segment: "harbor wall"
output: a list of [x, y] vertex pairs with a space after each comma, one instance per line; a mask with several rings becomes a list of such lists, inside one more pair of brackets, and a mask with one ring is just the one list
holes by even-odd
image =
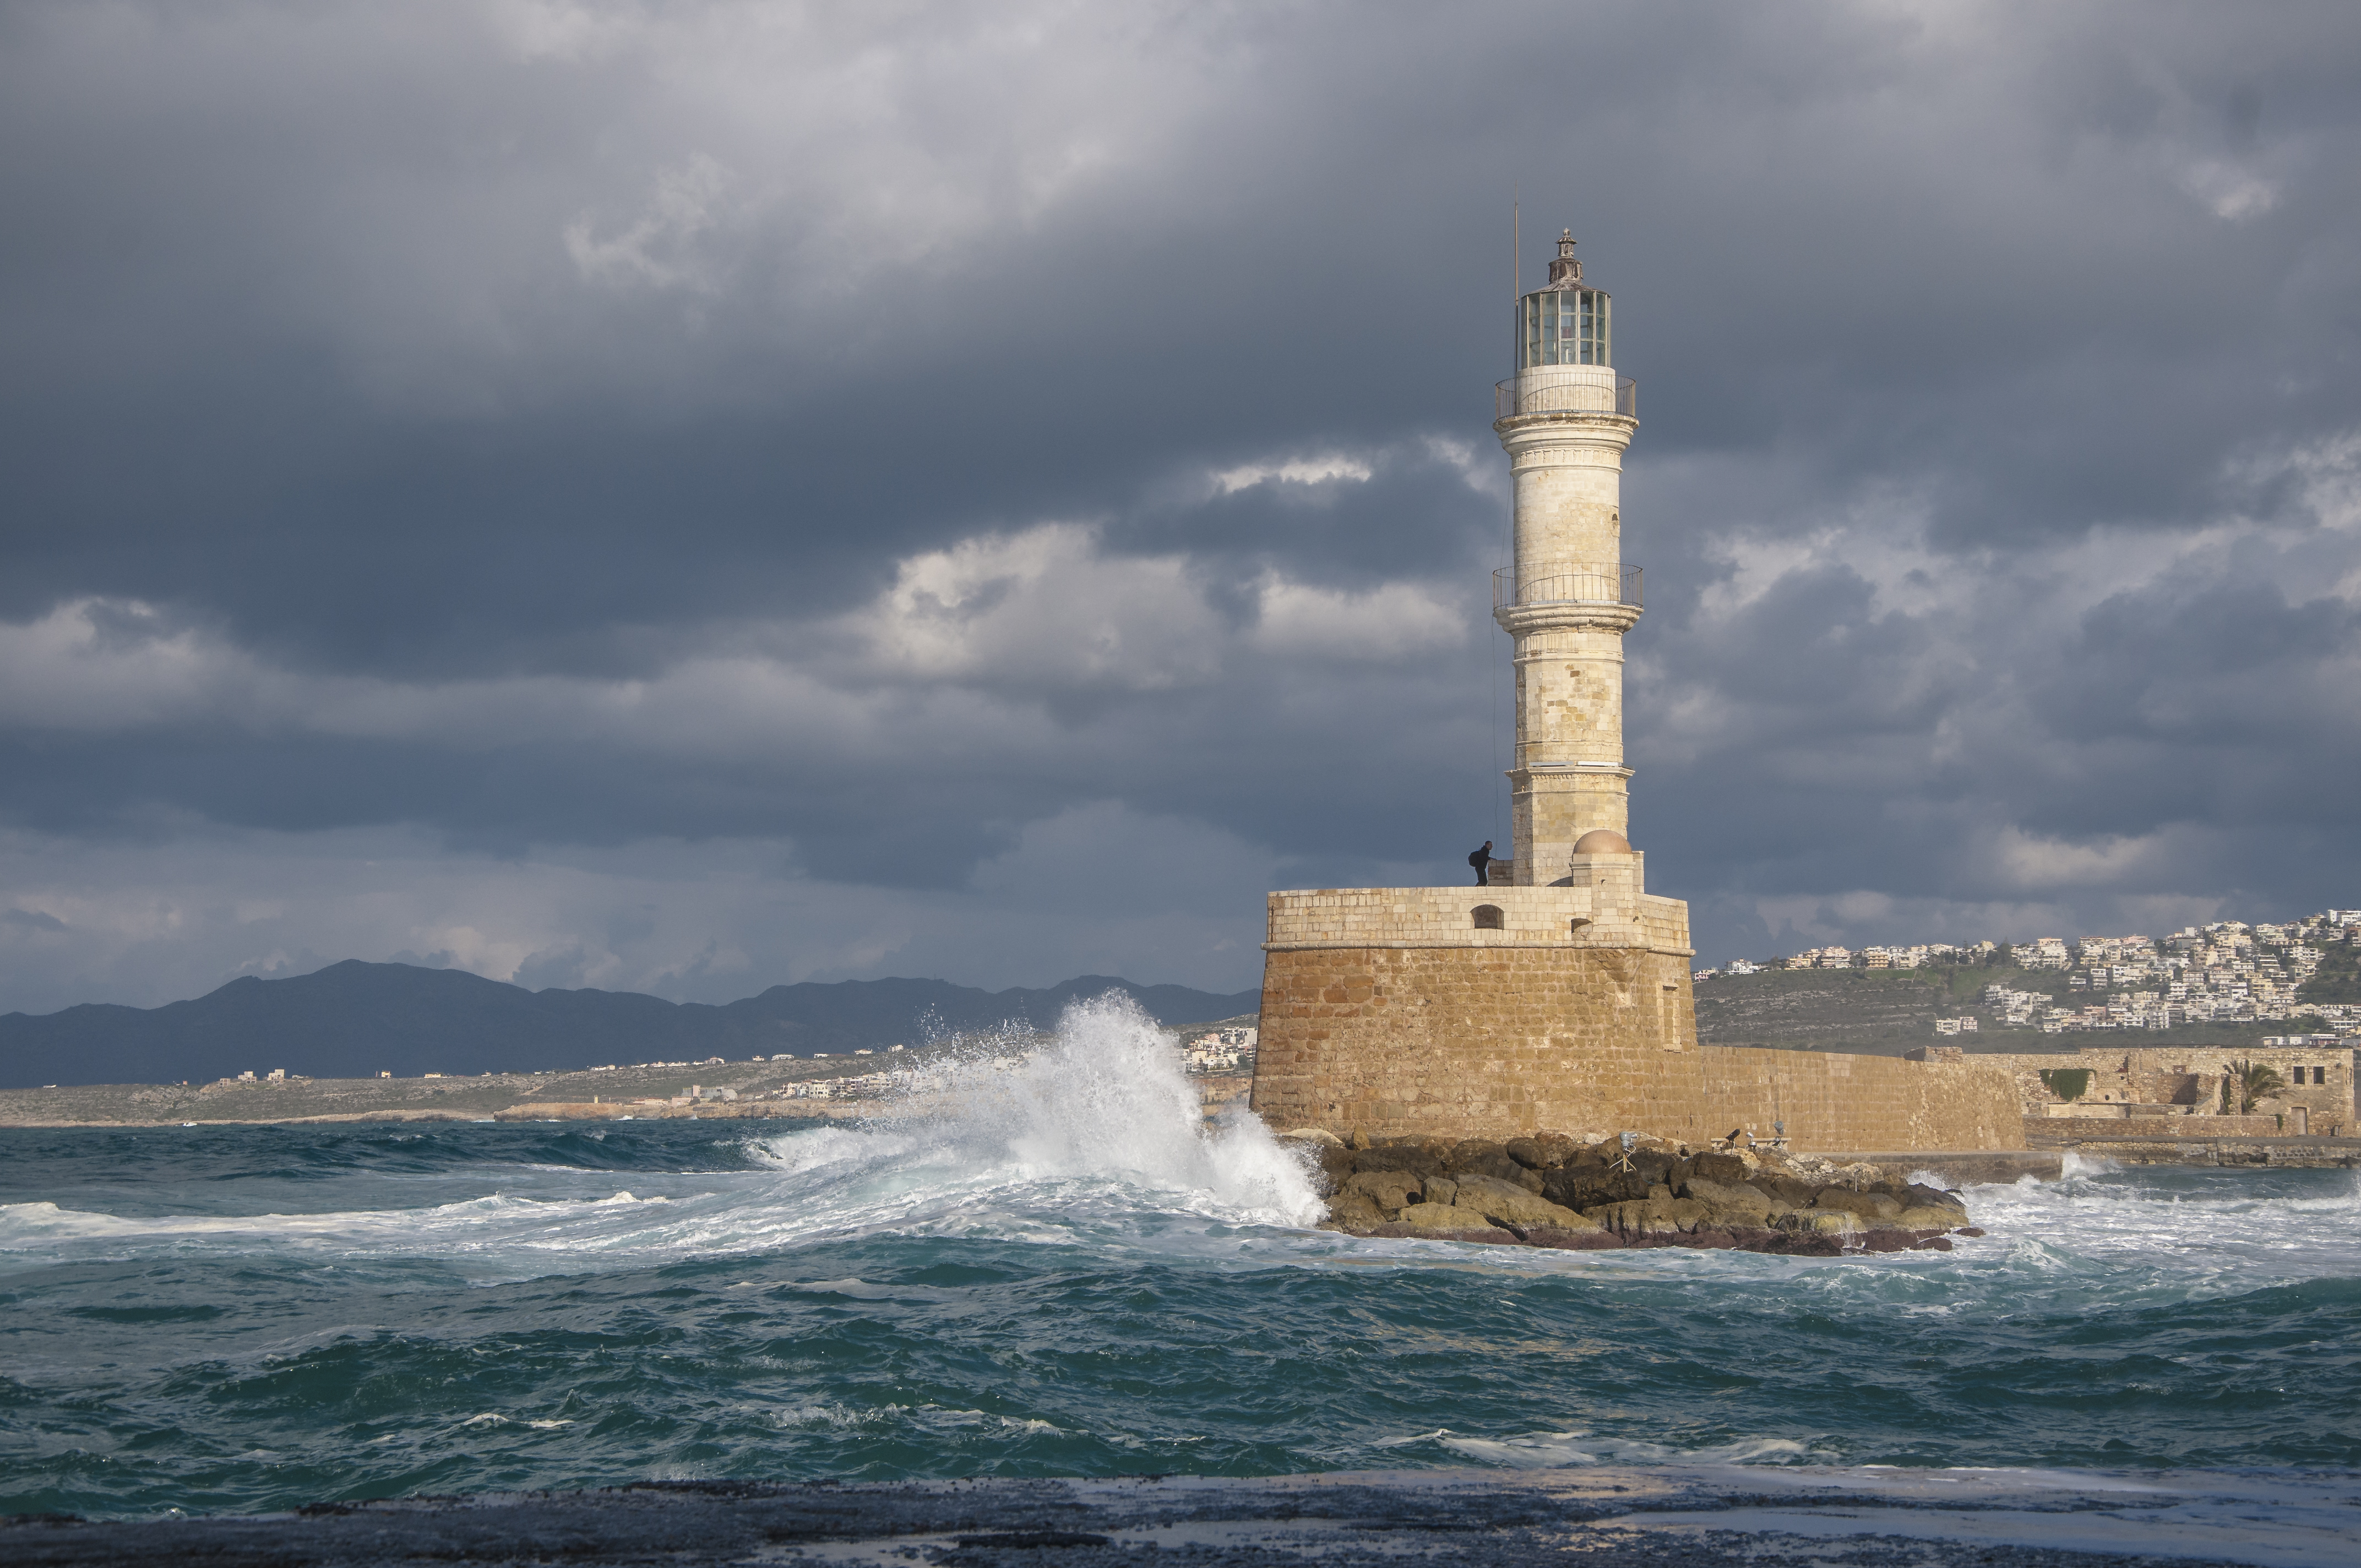
[[1274, 1129], [1319, 1126], [1343, 1136], [1414, 1134], [1499, 1139], [1542, 1129], [1578, 1135], [1634, 1129], [1697, 1142], [1741, 1130], [1759, 1139], [1784, 1134], [1797, 1150], [2024, 1149], [2018, 1091], [2010, 1073], [1975, 1062], [1921, 1063], [1884, 1057], [1696, 1045], [1686, 954], [1636, 948], [1502, 946], [1278, 948], [1267, 954], [1253, 1106]]

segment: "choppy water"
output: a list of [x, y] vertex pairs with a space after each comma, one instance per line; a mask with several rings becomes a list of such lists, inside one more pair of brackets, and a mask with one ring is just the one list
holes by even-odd
[[1062, 1053], [1014, 1074], [977, 1073], [966, 1110], [863, 1131], [743, 1123], [0, 1131], [0, 1509], [115, 1514], [258, 1510], [329, 1498], [656, 1478], [1286, 1473], [1342, 1468], [1704, 1461], [1916, 1465], [2361, 1466], [2361, 1193], [2351, 1172], [2086, 1171], [2060, 1183], [1970, 1190], [1987, 1237], [1955, 1251], [1815, 1261], [1719, 1252], [1563, 1253], [1346, 1238], [1301, 1228], [1315, 1208], [1302, 1172], [1252, 1123], [1200, 1136], [1193, 1097], [1153, 1028], [1111, 1005], [1070, 1017]]

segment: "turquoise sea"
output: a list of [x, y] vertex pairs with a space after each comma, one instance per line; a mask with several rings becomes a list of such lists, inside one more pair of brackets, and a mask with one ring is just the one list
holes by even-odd
[[981, 1061], [877, 1124], [790, 1130], [757, 1122], [0, 1130], [0, 1509], [121, 1516], [276, 1509], [319, 1500], [664, 1478], [1289, 1474], [1318, 1470], [1603, 1463], [2345, 1470], [2361, 1465], [2361, 1192], [2351, 1171], [2079, 1170], [2061, 1182], [1968, 1190], [1984, 1236], [1952, 1252], [1813, 1260], [1715, 1252], [1566, 1253], [1348, 1238], [1306, 1228], [1317, 1209], [1303, 1171], [1251, 1120], [1203, 1133], [1166, 1037], [1117, 1005], [1074, 1013], [1055, 1049], [1028, 1063]]

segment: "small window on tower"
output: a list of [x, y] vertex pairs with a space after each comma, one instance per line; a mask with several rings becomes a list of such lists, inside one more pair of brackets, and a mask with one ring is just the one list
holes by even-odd
[[1499, 906], [1487, 904], [1477, 906], [1472, 911], [1473, 927], [1477, 929], [1504, 930], [1503, 910]]

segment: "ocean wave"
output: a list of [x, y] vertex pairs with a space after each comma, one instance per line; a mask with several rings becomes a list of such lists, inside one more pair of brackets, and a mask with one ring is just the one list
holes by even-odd
[[547, 1235], [548, 1229], [580, 1212], [631, 1209], [670, 1202], [665, 1197], [638, 1198], [625, 1190], [599, 1199], [542, 1200], [494, 1194], [415, 1210], [335, 1211], [313, 1213], [133, 1217], [65, 1209], [49, 1201], [0, 1205], [0, 1253], [60, 1242], [192, 1241], [230, 1237], [265, 1244], [275, 1241], [385, 1241], [424, 1244], [495, 1228], [523, 1227], [533, 1234]]
[[1069, 1006], [1053, 1043], [1020, 1062], [989, 1047], [904, 1074], [894, 1109], [866, 1126], [823, 1128], [749, 1140], [753, 1157], [791, 1176], [825, 1172], [851, 1187], [848, 1222], [873, 1223], [861, 1202], [891, 1192], [901, 1220], [948, 1219], [989, 1194], [1008, 1213], [1038, 1209], [1031, 1198], [1053, 1200], [1061, 1212], [1090, 1192], [1121, 1193], [1126, 1201], [1238, 1223], [1308, 1227], [1323, 1213], [1302, 1156], [1281, 1146], [1257, 1118], [1238, 1115], [1206, 1127], [1196, 1091], [1180, 1071], [1169, 1037], [1126, 995], [1114, 992]]
[[1752, 1436], [1733, 1438], [1686, 1449], [1664, 1443], [1580, 1431], [1537, 1432], [1501, 1439], [1438, 1431], [1379, 1443], [1380, 1448], [1431, 1444], [1478, 1464], [1499, 1468], [1537, 1469], [1602, 1464], [1673, 1465], [1708, 1464], [1823, 1464], [1838, 1460], [1839, 1451], [1784, 1437]]
[[[481, 1277], [500, 1279], [804, 1246], [881, 1233], [1092, 1242], [1211, 1227], [1309, 1227], [1323, 1212], [1304, 1163], [1249, 1116], [1208, 1127], [1168, 1036], [1120, 992], [1071, 1005], [1053, 1045], [1017, 1064], [981, 1053], [914, 1073], [873, 1123], [698, 1138], [685, 1146], [676, 1131], [637, 1137], [612, 1128], [517, 1137], [449, 1133], [328, 1134], [262, 1167], [227, 1156], [227, 1183], [268, 1186], [342, 1158], [349, 1177], [430, 1185], [457, 1171], [506, 1190], [420, 1206], [252, 1213], [130, 1216], [64, 1210], [49, 1201], [0, 1207], [0, 1256], [87, 1256], [198, 1246], [243, 1250], [295, 1249], [445, 1259]], [[583, 1178], [627, 1172], [636, 1190], [582, 1193]], [[401, 1169], [388, 1170], [384, 1149], [400, 1149]], [[510, 1157], [488, 1165], [488, 1146]]]
[[[91, 1190], [30, 1190], [0, 1213], [0, 1298], [17, 1310], [0, 1422], [42, 1439], [11, 1463], [6, 1506], [87, 1512], [281, 1508], [327, 1497], [493, 1486], [581, 1486], [655, 1476], [881, 1479], [987, 1475], [1267, 1474], [1333, 1468], [1738, 1464], [1763, 1475], [1867, 1464], [2350, 1465], [2361, 1462], [2361, 1303], [2349, 1174], [2131, 1171], [1968, 1193], [1989, 1234], [1950, 1252], [1810, 1259], [1683, 1250], [1583, 1253], [1354, 1238], [1269, 1223], [1251, 1161], [1273, 1146], [1182, 1118], [1146, 1093], [1146, 1127], [1112, 1163], [1091, 1138], [1047, 1139], [1006, 1109], [774, 1134], [732, 1127], [743, 1148], [714, 1156], [701, 1129], [668, 1128], [686, 1170], [564, 1173], [479, 1163], [465, 1178], [509, 1189], [452, 1196], [449, 1176], [360, 1173], [310, 1215], [250, 1201], [262, 1181], [173, 1193], [266, 1212], [187, 1216], [106, 1212]], [[306, 1132], [242, 1135], [274, 1166]], [[523, 1146], [488, 1128], [455, 1135], [489, 1149]]]

